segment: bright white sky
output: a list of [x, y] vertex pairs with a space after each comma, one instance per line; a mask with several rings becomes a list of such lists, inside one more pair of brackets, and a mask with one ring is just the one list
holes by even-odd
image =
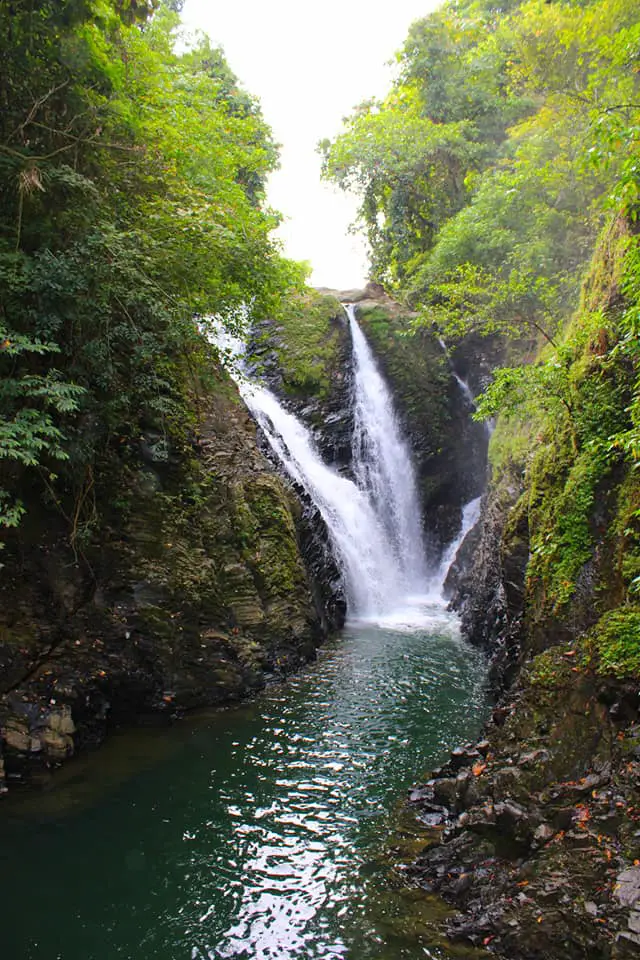
[[287, 218], [279, 231], [289, 257], [310, 261], [313, 267], [312, 284], [344, 289], [365, 283], [367, 268], [364, 242], [347, 232], [355, 216], [357, 200], [320, 181], [320, 158], [315, 149], [319, 139], [336, 137], [342, 121], [358, 103], [373, 96], [382, 96], [388, 90], [393, 74], [388, 62], [402, 45], [412, 21], [428, 14], [438, 6], [438, 0], [396, 0], [377, 6], [373, 0], [326, 0], [312, 4], [297, 0], [186, 0], [181, 18], [189, 29], [202, 29], [225, 51], [229, 64], [247, 90], [260, 98], [266, 121], [271, 125], [276, 141], [281, 144], [281, 169], [271, 177], [269, 194], [270, 204]]

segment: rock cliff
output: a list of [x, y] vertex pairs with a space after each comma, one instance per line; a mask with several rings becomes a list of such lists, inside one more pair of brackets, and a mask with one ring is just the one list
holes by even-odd
[[173, 717], [186, 709], [236, 700], [261, 687], [269, 676], [280, 676], [312, 657], [324, 633], [322, 609], [315, 602], [295, 529], [302, 507], [258, 448], [255, 429], [231, 381], [218, 369], [216, 384], [204, 403], [205, 412], [188, 448], [158, 458], [152, 435], [141, 437], [138, 447], [124, 452], [114, 470], [118, 477], [108, 502], [102, 490], [103, 517], [99, 531], [87, 541], [69, 540], [67, 520], [54, 509], [34, 505], [24, 525], [6, 542], [0, 592], [0, 787], [41, 776], [80, 749], [100, 742], [113, 725], [147, 716]]
[[391, 387], [403, 428], [411, 444], [418, 475], [427, 538], [435, 558], [444, 544], [453, 539], [459, 527], [462, 506], [482, 491], [485, 481], [487, 434], [483, 426], [472, 421], [473, 402], [456, 372], [457, 362], [478, 388], [487, 378], [496, 359], [486, 347], [476, 350], [476, 364], [472, 352], [461, 345], [451, 357], [433, 332], [423, 331], [409, 338], [413, 314], [388, 296], [378, 284], [369, 283], [363, 290], [336, 291], [322, 288], [305, 301], [293, 302], [288, 316], [277, 323], [268, 320], [254, 326], [248, 357], [254, 371], [264, 377], [273, 391], [307, 424], [326, 460], [348, 475], [350, 469], [352, 424], [351, 391], [351, 344], [344, 304], [355, 304], [358, 320]]
[[633, 227], [619, 220], [607, 229], [584, 289], [582, 306], [566, 335], [564, 350], [568, 403], [565, 416], [502, 419], [491, 444], [493, 478], [484, 501], [483, 520], [462, 545], [447, 585], [468, 637], [488, 650], [494, 661], [494, 687], [503, 693], [480, 743], [465, 745], [410, 798], [427, 830], [425, 849], [410, 869], [415, 883], [442, 896], [460, 911], [447, 926], [450, 937], [488, 948], [503, 957], [554, 960], [637, 957], [640, 946], [640, 611], [637, 604], [640, 482], [633, 456], [625, 455], [623, 438], [633, 431], [631, 413], [637, 376], [625, 331], [632, 300], [623, 281], [626, 251], [633, 248]]

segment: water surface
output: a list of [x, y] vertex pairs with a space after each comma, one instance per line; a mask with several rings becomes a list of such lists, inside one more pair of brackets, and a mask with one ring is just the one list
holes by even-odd
[[365, 960], [446, 956], [424, 935], [417, 937], [380, 865], [391, 812], [408, 787], [455, 745], [476, 733], [485, 711], [483, 658], [459, 640], [455, 620], [435, 606], [405, 625], [395, 617], [379, 624], [355, 624], [321, 652], [318, 662], [290, 682], [270, 688], [253, 703], [184, 721], [170, 730], [137, 732], [116, 738], [89, 759], [67, 767], [48, 794], [3, 802], [0, 836], [3, 956], [14, 960], [249, 960], [300, 960], [310, 958]]

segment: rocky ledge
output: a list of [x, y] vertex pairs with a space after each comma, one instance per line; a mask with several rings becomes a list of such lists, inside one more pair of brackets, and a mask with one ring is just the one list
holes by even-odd
[[437, 894], [460, 911], [447, 923], [448, 938], [485, 948], [510, 960], [629, 960], [640, 955], [640, 720], [637, 684], [608, 681], [594, 673], [583, 650], [555, 647], [523, 669], [518, 685], [505, 702], [496, 708], [481, 741], [453, 751], [448, 762], [425, 783], [410, 792], [409, 802], [425, 832], [425, 848], [406, 872], [412, 883]]

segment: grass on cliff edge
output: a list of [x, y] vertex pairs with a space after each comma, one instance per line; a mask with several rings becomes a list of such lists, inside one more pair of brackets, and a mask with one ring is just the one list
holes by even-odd
[[304, 294], [290, 299], [283, 308], [275, 326], [276, 338], [273, 327], [256, 336], [256, 342], [272, 346], [277, 356], [285, 390], [293, 396], [313, 396], [322, 400], [328, 397], [339, 360], [339, 350], [344, 309], [336, 297], [321, 294], [309, 289]]

